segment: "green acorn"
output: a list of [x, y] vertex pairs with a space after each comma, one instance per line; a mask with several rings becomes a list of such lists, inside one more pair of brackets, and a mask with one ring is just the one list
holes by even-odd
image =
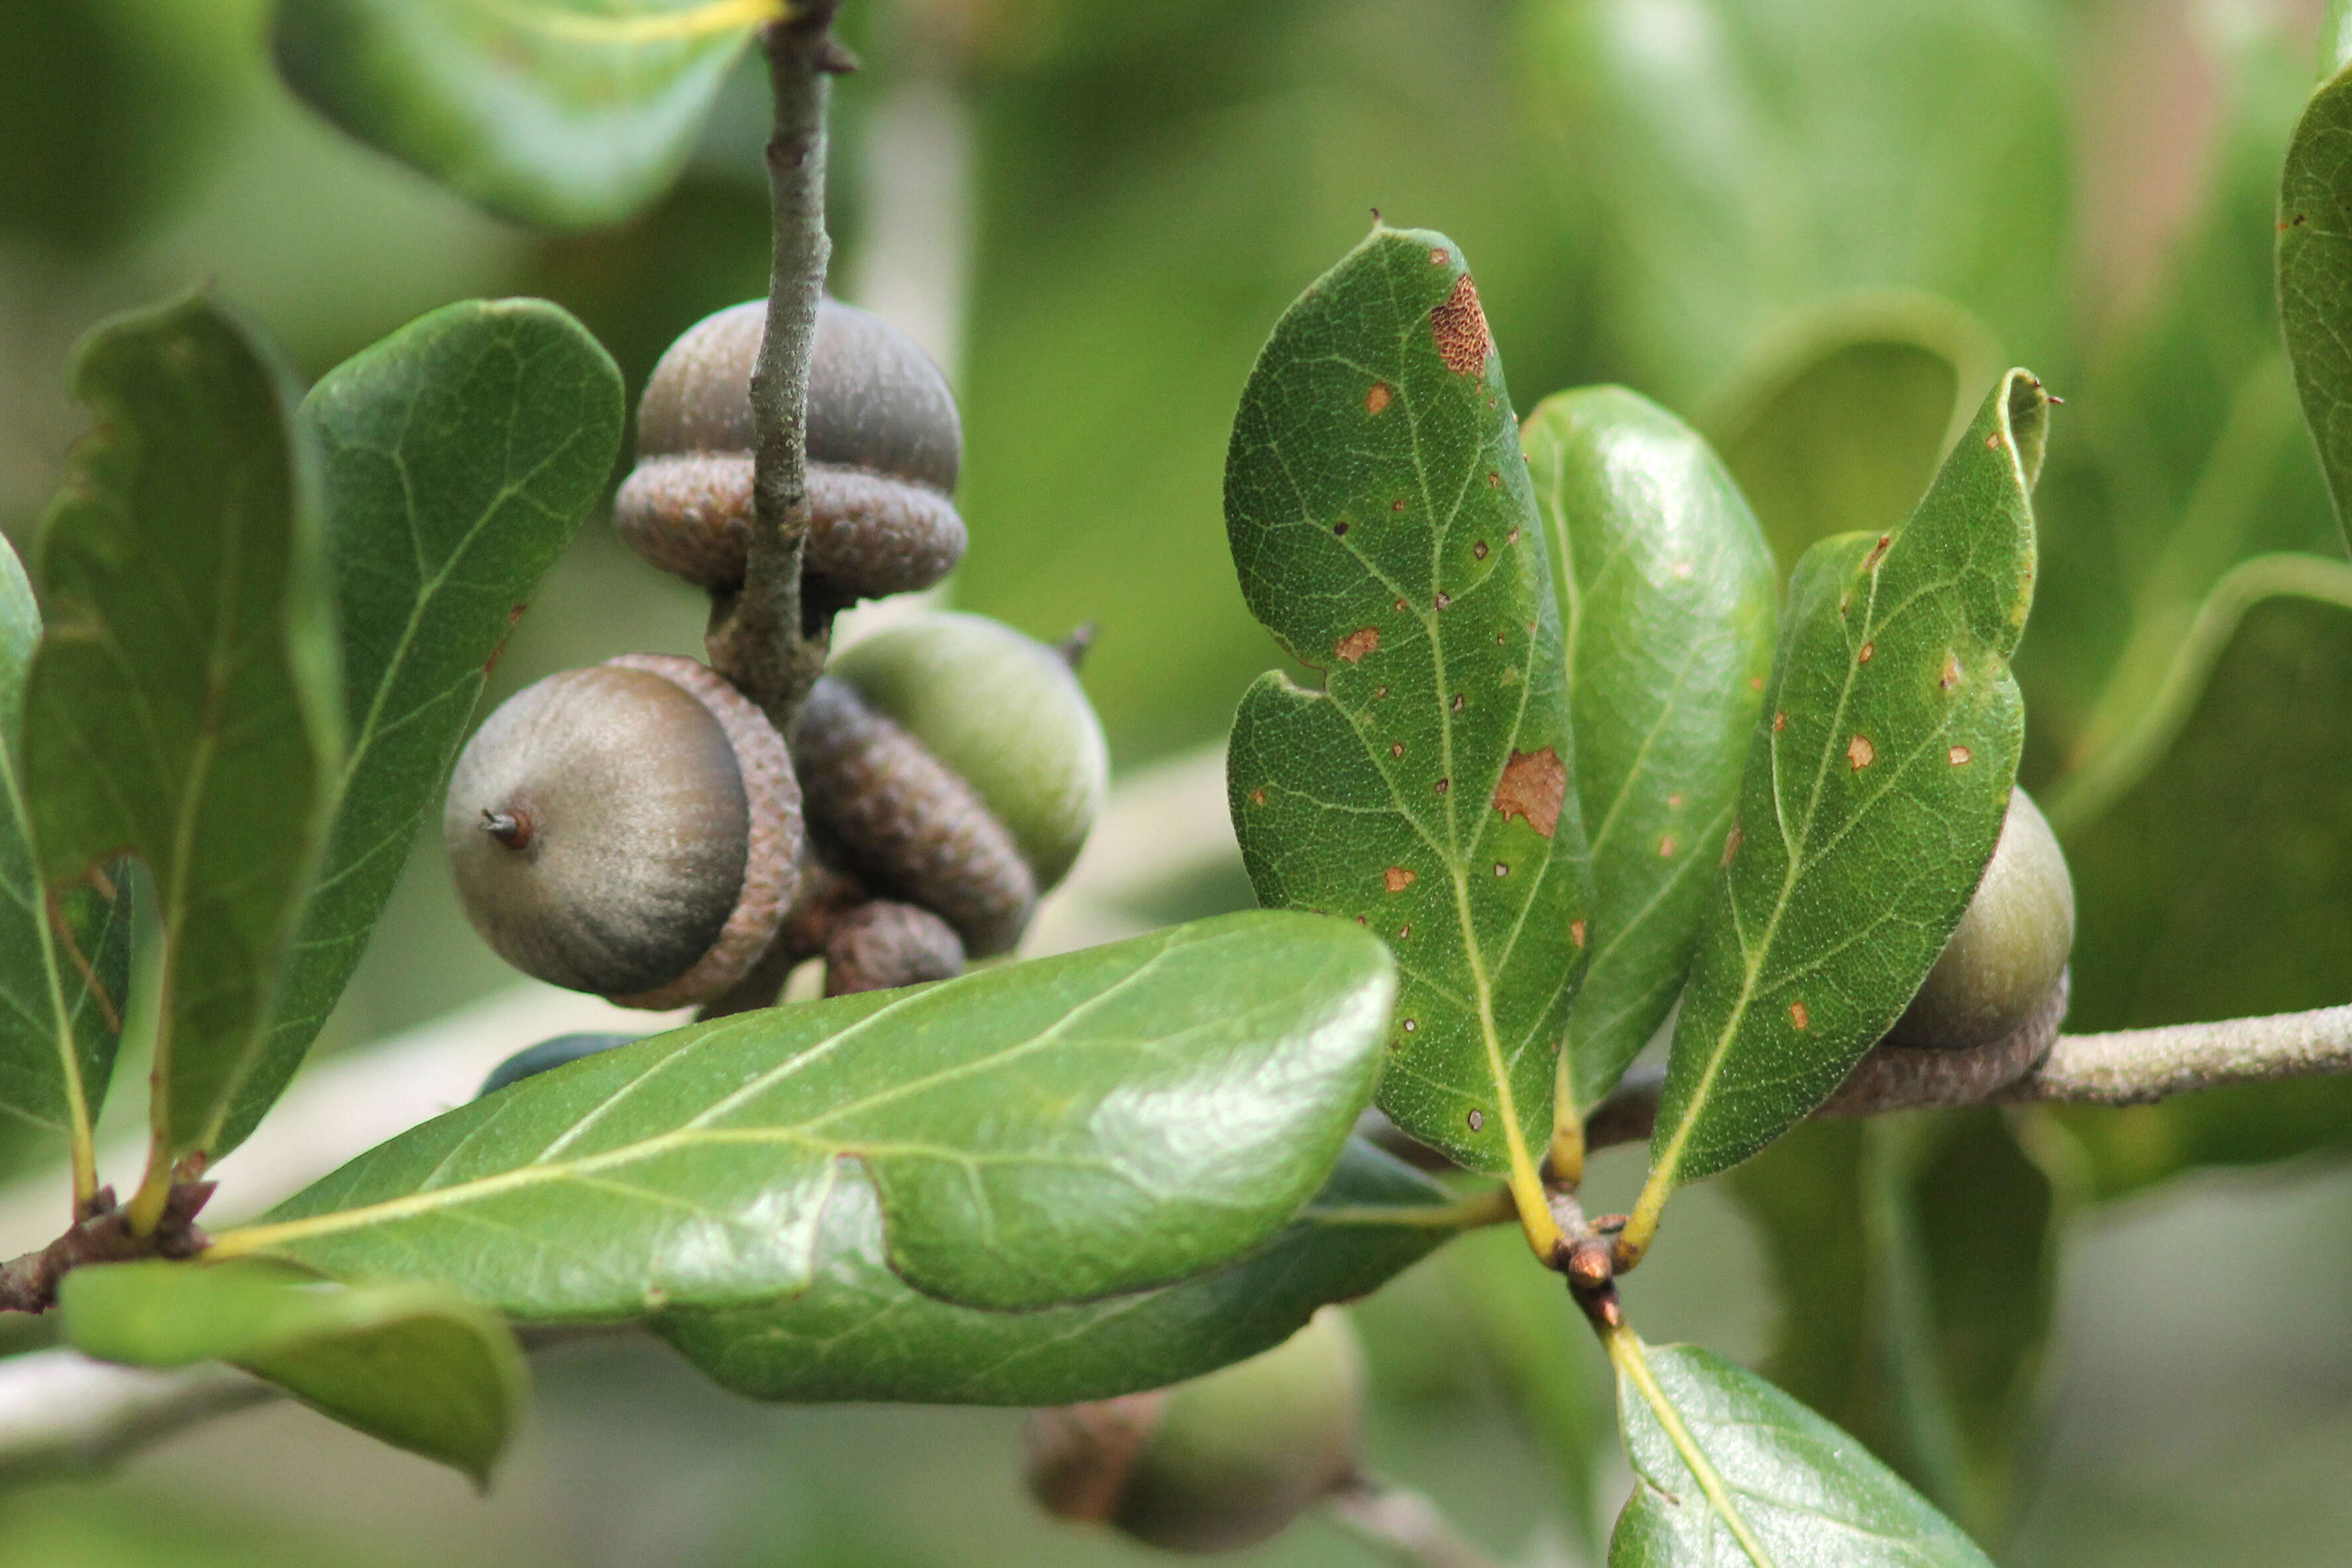
[[2039, 809], [2021, 788], [2012, 790], [2000, 840], [1976, 891], [1936, 964], [1885, 1043], [1927, 1049], [1961, 1049], [1988, 1044], [2011, 1034], [2037, 1012], [2061, 982], [2074, 941], [2075, 910], [2071, 879], [2062, 848]]

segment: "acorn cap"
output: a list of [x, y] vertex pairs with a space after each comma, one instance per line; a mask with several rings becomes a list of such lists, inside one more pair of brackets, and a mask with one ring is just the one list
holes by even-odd
[[1066, 1519], [1108, 1523], [1148, 1545], [1187, 1553], [1233, 1550], [1270, 1539], [1358, 1472], [1364, 1400], [1360, 1352], [1342, 1313], [1326, 1308], [1285, 1343], [1262, 1354], [1168, 1390], [1032, 1413], [1027, 1471], [1033, 1492], [1046, 1510]]
[[954, 929], [934, 913], [908, 904], [877, 900], [856, 908], [835, 923], [826, 941], [825, 995], [834, 996], [892, 988], [955, 977], [963, 969], [964, 947]]
[[870, 708], [894, 721], [978, 793], [1017, 842], [1041, 892], [1057, 884], [1074, 862], [1100, 811], [1108, 792], [1108, 755], [1100, 723], [1064, 654], [987, 616], [952, 612], [927, 612], [885, 629], [842, 651], [830, 666], [831, 676], [854, 687]]
[[742, 976], [773, 937], [793, 891], [801, 829], [799, 791], [782, 740], [756, 706], [705, 665], [675, 656], [634, 655], [547, 678], [510, 698], [484, 722], [457, 761], [444, 812], [444, 839], [462, 903], [482, 938], [518, 968], [552, 984], [603, 994], [624, 1005], [667, 1009], [719, 994]]
[[806, 792], [810, 827], [832, 858], [872, 888], [939, 914], [957, 931], [969, 952], [979, 957], [1009, 950], [1018, 940], [1035, 905], [1037, 884], [1017, 841], [977, 791], [903, 727], [868, 705], [854, 686], [827, 675], [815, 682], [796, 721], [792, 743], [795, 767]]
[[[820, 302], [808, 396], [807, 454], [812, 522], [804, 569], [853, 596], [873, 596], [929, 586], [952, 569], [968, 542], [964, 524], [950, 500], [962, 457], [960, 420], [945, 379], [917, 343], [879, 318], [828, 299]], [[708, 587], [727, 588], [740, 583], [752, 517], [755, 430], [748, 389], [765, 327], [765, 300], [724, 310], [688, 329], [664, 355], [648, 382], [638, 413], [638, 463], [615, 499], [614, 525], [648, 562]]]
[[2063, 852], [2042, 813], [2022, 788], [2012, 789], [2000, 839], [1976, 891], [1937, 963], [1885, 1042], [1890, 1045], [1937, 1050], [1973, 1047], [2010, 1036], [2036, 1014], [2062, 981], [2074, 934], [2075, 902]]

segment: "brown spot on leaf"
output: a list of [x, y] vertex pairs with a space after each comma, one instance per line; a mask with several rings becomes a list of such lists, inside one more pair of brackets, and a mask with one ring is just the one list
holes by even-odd
[[1474, 545], [1474, 558], [1482, 561], [1486, 558], [1489, 552], [1488, 546], [1485, 541], [1478, 541]]
[[1392, 501], [1391, 508], [1392, 513], [1402, 513], [1406, 510], [1407, 501], [1402, 498]]
[[1435, 793], [1442, 795], [1450, 793], [1450, 777], [1442, 777], [1436, 781], [1434, 787]]
[[1450, 706], [1451, 711], [1458, 713], [1463, 710], [1466, 701], [1465, 694], [1458, 693], [1452, 700]]
[[1681, 807], [1684, 804], [1685, 796], [1677, 791], [1669, 795], [1666, 799], [1666, 804], [1670, 809]]
[[1989, 449], [1999, 450], [2002, 445], [2000, 432], [1996, 431], [1988, 437], [1986, 444]]
[[1395, 609], [1402, 612], [1409, 608], [1408, 602], [1402, 598], [1398, 598], [1394, 604]]
[[1507, 533], [1507, 543], [1515, 544], [1518, 542], [1520, 531], [1515, 526]]
[[1778, 733], [1785, 731], [1787, 723], [1787, 716], [1784, 710], [1776, 710], [1773, 718], [1771, 726], [1773, 732]]
[[1469, 1130], [1475, 1132], [1482, 1130], [1485, 1120], [1483, 1111], [1474, 1108], [1467, 1114], [1466, 1121]]
[[1587, 936], [1587, 922], [1581, 919], [1571, 921], [1570, 931], [1573, 945], [1580, 950], [1585, 947]]
[[1393, 894], [1402, 891], [1417, 880], [1416, 873], [1402, 867], [1391, 866], [1383, 872], [1383, 879], [1388, 891]]
[[1658, 845], [1657, 853], [1660, 858], [1671, 858], [1678, 847], [1676, 837], [1670, 833], [1662, 837]]
[[1852, 769], [1857, 772], [1870, 765], [1874, 761], [1875, 752], [1874, 745], [1864, 736], [1856, 733], [1851, 740], [1846, 753]]
[[1744, 837], [1744, 830], [1741, 825], [1735, 822], [1727, 836], [1720, 863], [1720, 867], [1728, 867], [1740, 847]]
[[1252, 790], [1248, 796], [1249, 803], [1253, 805], [1262, 805], [1265, 804], [1266, 798], [1265, 791], [1262, 788]]
[[1386, 699], [1390, 694], [1390, 688], [1384, 685], [1378, 688], [1374, 693], [1375, 699]]
[[1450, 607], [1452, 601], [1449, 594], [1440, 591], [1435, 595], [1433, 602], [1435, 609], [1444, 610]]
[[1794, 1027], [1801, 1031], [1808, 1029], [1810, 1025], [1810, 1015], [1805, 1004], [1801, 999], [1790, 1004], [1789, 1010], [1790, 1016]]
[[1398, 940], [1409, 939], [1411, 932], [1411, 927], [1409, 923], [1400, 926], [1398, 933]]
[[1401, 742], [1392, 742], [1390, 748], [1392, 757], [1401, 758], [1404, 752], [1404, 748]]
[[1496, 785], [1492, 804], [1507, 819], [1517, 815], [1546, 839], [1553, 837], [1565, 795], [1567, 778], [1565, 764], [1554, 747], [1547, 746], [1533, 752], [1513, 752]]
[[1344, 537], [1349, 531], [1350, 524], [1345, 521], [1341, 521], [1335, 523], [1332, 531], [1335, 536]]
[[1499, 487], [1499, 474], [1491, 470], [1486, 478], [1490, 489]]
[[1402, 1027], [1404, 1032], [1410, 1034], [1417, 1031], [1417, 1020], [1408, 1017], [1402, 1021]]
[[1377, 627], [1366, 626], [1345, 636], [1335, 644], [1334, 652], [1339, 658], [1350, 665], [1358, 663], [1365, 657], [1379, 648], [1380, 637]]
[[1972, 759], [1972, 752], [1966, 745], [1955, 745], [1949, 748], [1948, 754], [1950, 764], [1957, 766], [1967, 764]]
[[1886, 552], [1891, 543], [1891, 534], [1881, 534], [1876, 542], [1866, 557], [1863, 564], [1864, 572], [1874, 568]]
[[1376, 416], [1381, 413], [1392, 401], [1393, 393], [1387, 384], [1375, 382], [1366, 395], [1365, 405], [1368, 414]]
[[1761, 676], [1752, 676], [1748, 683], [1752, 690], [1761, 691], [1765, 689], [1766, 682], [1765, 678]]
[[1942, 689], [1948, 691], [1956, 688], [1960, 679], [1960, 668], [1956, 656], [1948, 652], [1938, 682]]
[[1874, 654], [1874, 640], [1864, 644], [1858, 654], [1857, 658], [1857, 663], [1867, 664]]
[[1498, 879], [1504, 878], [1508, 875], [1509, 868], [1507, 862], [1497, 861], [1493, 864], [1493, 874]]
[[1492, 347], [1491, 334], [1472, 279], [1466, 272], [1459, 277], [1445, 300], [1431, 310], [1433, 338], [1441, 358], [1449, 370], [1458, 374], [1474, 375], [1481, 373]]

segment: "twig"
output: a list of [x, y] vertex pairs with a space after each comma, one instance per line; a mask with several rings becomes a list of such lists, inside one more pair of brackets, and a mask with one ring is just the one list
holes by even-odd
[[774, 250], [764, 334], [750, 392], [757, 437], [754, 486], [756, 523], [749, 545], [745, 583], [740, 590], [716, 596], [705, 644], [712, 664], [758, 702], [783, 731], [824, 666], [832, 606], [803, 603], [801, 560], [810, 523], [805, 451], [806, 407], [816, 317], [831, 251], [824, 208], [830, 78], [855, 67], [830, 32], [837, 0], [814, 0], [789, 19], [768, 26], [761, 35], [774, 100], [774, 125], [766, 153], [772, 211]]
[[1359, 1475], [1333, 1494], [1326, 1505], [1333, 1521], [1365, 1542], [1411, 1568], [1495, 1568], [1494, 1559], [1458, 1533], [1432, 1501], [1420, 1493], [1384, 1483], [1370, 1476]]
[[95, 1474], [178, 1430], [278, 1396], [278, 1391], [248, 1374], [217, 1362], [168, 1372], [121, 1366], [91, 1360], [68, 1349], [49, 1349], [0, 1360], [0, 1481], [13, 1482], [47, 1476]]

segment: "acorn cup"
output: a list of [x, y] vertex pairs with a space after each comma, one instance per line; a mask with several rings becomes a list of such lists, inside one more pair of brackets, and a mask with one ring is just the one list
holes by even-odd
[[1100, 811], [1107, 790], [1108, 753], [1099, 723], [1064, 653], [980, 616], [933, 611], [882, 631], [840, 653], [812, 691], [791, 736], [795, 765], [806, 793], [812, 836], [825, 856], [881, 896], [929, 910], [947, 921], [973, 957], [1010, 951], [1025, 929], [1038, 898], [1065, 876]]
[[2062, 983], [2074, 939], [2075, 910], [2071, 879], [2063, 851], [2042, 814], [2021, 788], [2014, 788], [1993, 856], [1957, 927], [1920, 989], [1883, 1043], [1920, 1049], [1963, 1050], [2002, 1040], [2042, 1010]]
[[[928, 587], [942, 579], [961, 559], [968, 540], [965, 526], [950, 498], [961, 468], [961, 434], [954, 400], [940, 370], [913, 341], [879, 318], [827, 298], [820, 305], [812, 353], [807, 408], [807, 482], [812, 518], [803, 557], [803, 574], [838, 604]], [[755, 431], [748, 388], [765, 327], [766, 300], [753, 300], [716, 313], [689, 329], [661, 357], [646, 386], [638, 413], [638, 462], [614, 499], [614, 526], [639, 554], [655, 565], [719, 593], [741, 584], [752, 521]]]
[[470, 922], [495, 951], [527, 974], [628, 1006], [660, 1009], [711, 999], [739, 982], [771, 943], [794, 895], [803, 833], [799, 788], [782, 740], [758, 708], [717, 673], [690, 658], [634, 654], [547, 678], [510, 698], [484, 722], [458, 759], [445, 804], [444, 839], [457, 892]]
[[1031, 1413], [1027, 1444], [1027, 1482], [1040, 1505], [1065, 1520], [1109, 1525], [1138, 1541], [1169, 1551], [1199, 1553], [1234, 1550], [1265, 1542], [1358, 1477], [1365, 1403], [1360, 1351], [1342, 1312], [1327, 1307], [1282, 1346], [1173, 1388]]

